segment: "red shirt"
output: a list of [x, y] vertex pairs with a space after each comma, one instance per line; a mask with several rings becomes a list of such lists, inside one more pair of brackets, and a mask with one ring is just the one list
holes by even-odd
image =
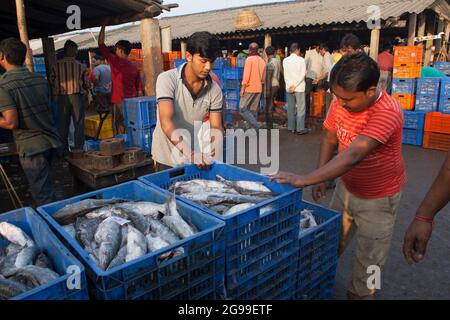
[[112, 92], [111, 103], [121, 103], [123, 99], [136, 97], [138, 91], [142, 91], [142, 84], [139, 71], [136, 65], [126, 59], [121, 58], [111, 53], [105, 44], [99, 46], [101, 53], [109, 63], [111, 70]]
[[377, 59], [379, 67], [381, 71], [393, 71], [394, 60], [394, 56], [388, 52], [386, 50], [378, 55], [378, 59]]
[[401, 191], [407, 181], [402, 153], [402, 139], [403, 113], [399, 103], [385, 92], [382, 92], [381, 96], [372, 106], [360, 113], [351, 113], [339, 105], [336, 98], [333, 102], [324, 124], [325, 129], [336, 132], [339, 143], [339, 153], [348, 148], [358, 135], [365, 135], [382, 143], [369, 154], [356, 166], [342, 177], [345, 187], [353, 194], [361, 198], [382, 198], [391, 196]]

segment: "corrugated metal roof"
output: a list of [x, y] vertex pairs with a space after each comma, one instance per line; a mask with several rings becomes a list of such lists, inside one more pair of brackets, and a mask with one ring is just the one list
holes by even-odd
[[[380, 8], [381, 19], [385, 20], [392, 17], [398, 17], [405, 13], [420, 13], [429, 8], [437, 11], [450, 20], [450, 9], [447, 0], [349, 0], [348, 2], [332, 0], [315, 0], [302, 2], [287, 2], [245, 7], [255, 10], [262, 22], [262, 26], [253, 30], [263, 30], [296, 27], [367, 21], [370, 15], [366, 10], [374, 4]], [[171, 26], [172, 38], [177, 39], [187, 38], [194, 32], [206, 30], [217, 35], [227, 34], [235, 32], [234, 24], [236, 16], [242, 8], [233, 8], [196, 14], [160, 19], [160, 27]], [[113, 46], [119, 39], [126, 39], [133, 43], [141, 42], [140, 28], [138, 24], [107, 32], [106, 43]], [[76, 36], [72, 40], [80, 44], [80, 49], [93, 48], [97, 46], [90, 33]], [[63, 44], [56, 43], [56, 49], [61, 48]]]

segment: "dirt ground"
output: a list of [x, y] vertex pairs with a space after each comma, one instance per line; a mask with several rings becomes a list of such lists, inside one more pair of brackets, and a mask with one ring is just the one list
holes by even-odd
[[[417, 208], [445, 159], [445, 152], [433, 151], [411, 146], [404, 146], [403, 151], [409, 180], [404, 192], [398, 216], [390, 254], [385, 270], [382, 275], [382, 289], [379, 295], [379, 299], [450, 299], [450, 206], [445, 207], [437, 218], [434, 232], [429, 244], [425, 261], [413, 266], [408, 266], [404, 260], [402, 252], [403, 236]], [[320, 134], [319, 130], [305, 136], [296, 136], [289, 133], [285, 130], [280, 130], [280, 170], [298, 173], [307, 173], [316, 167], [319, 152]], [[58, 200], [70, 197], [79, 193], [69, 172], [67, 163], [58, 160], [53, 166], [52, 175]], [[351, 274], [352, 259], [354, 255], [354, 242], [341, 258], [338, 268], [335, 295], [335, 299], [345, 299], [346, 287]], [[17, 161], [10, 161], [3, 164], [12, 181], [25, 205], [34, 205], [27, 191], [27, 184]], [[0, 181], [0, 213], [13, 209], [4, 186]], [[304, 199], [311, 202], [311, 192], [308, 187], [304, 192]], [[331, 189], [322, 204], [327, 205], [331, 197]], [[246, 166], [257, 171], [258, 166], [253, 166]]]

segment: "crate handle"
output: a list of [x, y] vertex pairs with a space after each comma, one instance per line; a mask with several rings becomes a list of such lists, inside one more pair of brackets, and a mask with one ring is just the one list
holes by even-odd
[[177, 177], [181, 176], [185, 174], [185, 170], [183, 167], [182, 169], [174, 170], [169, 172], [169, 176], [171, 179]]
[[322, 228], [322, 230], [318, 230], [314, 235], [315, 239], [316, 238], [320, 237], [325, 234], [325, 232]]

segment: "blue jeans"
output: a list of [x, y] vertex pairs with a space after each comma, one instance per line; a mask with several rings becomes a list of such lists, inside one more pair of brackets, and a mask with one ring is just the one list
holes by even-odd
[[297, 130], [295, 131], [300, 131], [305, 129], [305, 92], [296, 92], [294, 93], [287, 93], [287, 98], [288, 126], [288, 130], [292, 131]]

